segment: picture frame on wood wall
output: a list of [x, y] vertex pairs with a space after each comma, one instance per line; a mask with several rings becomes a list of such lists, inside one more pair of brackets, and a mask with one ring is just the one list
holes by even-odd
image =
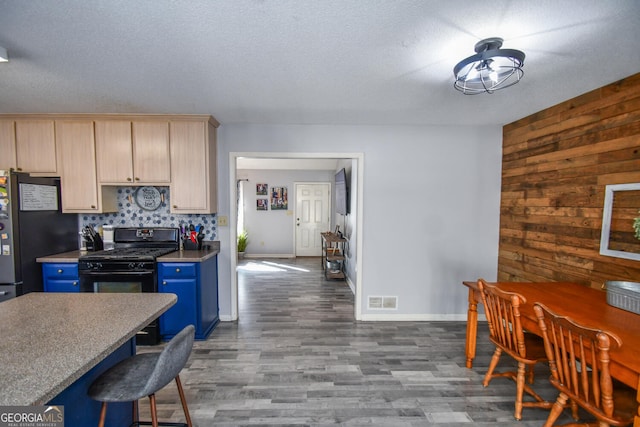
[[605, 192], [600, 244], [600, 254], [602, 255], [640, 261], [640, 239], [638, 239], [634, 225], [638, 223], [637, 219], [640, 218], [640, 183], [606, 185]]

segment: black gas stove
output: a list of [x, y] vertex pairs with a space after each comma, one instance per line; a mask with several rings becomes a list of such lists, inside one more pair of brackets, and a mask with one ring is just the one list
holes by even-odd
[[113, 248], [115, 249], [100, 251], [82, 256], [82, 259], [87, 260], [136, 260], [153, 261], [158, 257], [167, 254], [176, 250], [175, 248]]
[[[179, 230], [175, 228], [114, 228], [114, 249], [92, 252], [80, 257], [78, 266], [80, 281], [80, 291], [85, 292], [127, 292], [131, 293], [144, 292], [157, 292], [157, 268], [156, 261], [158, 257], [179, 250]], [[156, 320], [136, 335], [137, 344], [146, 345], [151, 345], [159, 343], [160, 339], [158, 320]]]
[[103, 250], [86, 254], [79, 258], [79, 270], [89, 270], [114, 269], [109, 265], [121, 267], [127, 264], [131, 269], [140, 268], [143, 264], [148, 267], [154, 268], [155, 259], [161, 256], [179, 250], [179, 230], [175, 228], [114, 228], [114, 248], [109, 250]]

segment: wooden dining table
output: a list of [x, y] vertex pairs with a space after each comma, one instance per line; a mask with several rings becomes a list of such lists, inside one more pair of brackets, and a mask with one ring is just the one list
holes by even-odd
[[[623, 343], [621, 347], [610, 353], [612, 376], [632, 388], [640, 391], [640, 315], [611, 306], [606, 302], [606, 292], [570, 282], [494, 282], [500, 289], [522, 295], [527, 301], [520, 306], [522, 323], [525, 330], [540, 336], [540, 330], [532, 307], [537, 301], [555, 312], [572, 318], [576, 322], [590, 327], [609, 331], [617, 335]], [[478, 314], [478, 303], [482, 301], [476, 281], [464, 281], [463, 284], [469, 288], [468, 297], [466, 348], [466, 366], [471, 369], [476, 350]], [[634, 427], [640, 427], [640, 392], [635, 396], [639, 404], [639, 408], [634, 420]]]

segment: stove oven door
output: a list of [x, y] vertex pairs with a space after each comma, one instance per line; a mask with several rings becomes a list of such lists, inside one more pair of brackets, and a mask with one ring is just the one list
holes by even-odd
[[157, 292], [157, 283], [155, 271], [84, 271], [79, 269], [80, 287], [81, 292], [112, 293], [124, 293]]
[[[80, 267], [79, 271], [80, 285], [80, 292], [122, 293], [157, 292], [157, 276], [155, 270], [147, 271], [98, 271], [84, 270]], [[154, 345], [160, 343], [159, 321], [156, 319], [136, 335], [136, 343], [140, 345]]]

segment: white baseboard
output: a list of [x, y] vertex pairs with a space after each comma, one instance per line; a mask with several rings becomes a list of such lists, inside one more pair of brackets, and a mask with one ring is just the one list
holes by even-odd
[[221, 322], [229, 322], [236, 321], [237, 319], [236, 317], [235, 319], [230, 315], [220, 315], [219, 318]]
[[245, 252], [244, 258], [246, 259], [267, 258], [296, 258], [295, 254], [246, 254]]
[[356, 292], [356, 291], [354, 283], [351, 280], [347, 275], [346, 280], [346, 281], [351, 290], [353, 294], [354, 296]]
[[361, 321], [467, 321], [467, 314], [408, 314], [386, 313], [365, 313], [361, 315]]

